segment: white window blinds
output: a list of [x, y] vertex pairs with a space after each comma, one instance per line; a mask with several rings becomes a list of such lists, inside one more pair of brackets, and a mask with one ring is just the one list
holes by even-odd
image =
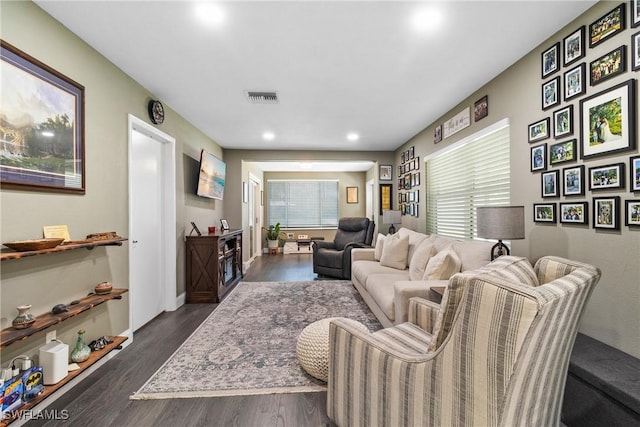
[[338, 224], [339, 207], [338, 180], [268, 180], [268, 211], [267, 215], [268, 225], [273, 225], [279, 222], [282, 228], [335, 228]]
[[497, 129], [493, 128], [471, 138], [468, 142], [464, 141], [458, 146], [441, 154], [437, 154], [426, 161], [427, 177], [427, 231], [431, 234], [439, 234], [468, 239], [476, 237], [475, 210], [476, 206], [497, 205], [508, 205], [510, 201], [510, 140], [508, 123], [502, 123]]

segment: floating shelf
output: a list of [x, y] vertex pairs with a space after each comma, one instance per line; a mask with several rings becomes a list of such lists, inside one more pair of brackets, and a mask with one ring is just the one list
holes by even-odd
[[85, 248], [89, 250], [99, 246], [120, 246], [128, 239], [124, 238], [119, 238], [115, 239], [95, 240], [75, 241], [64, 243], [54, 248], [29, 251], [15, 251], [8, 249], [2, 249], [0, 252], [0, 261], [23, 258], [38, 255], [42, 255]]
[[75, 316], [107, 301], [115, 299], [121, 299], [123, 294], [129, 291], [126, 289], [113, 289], [109, 294], [101, 295], [94, 294], [80, 299], [78, 304], [69, 305], [69, 311], [57, 314], [47, 313], [37, 316], [34, 324], [28, 328], [22, 329], [16, 329], [12, 327], [2, 329], [0, 337], [0, 350], [17, 341], [22, 340], [36, 333], [44, 330], [67, 319]]
[[[68, 373], [66, 377], [54, 385], [46, 386], [45, 385], [44, 392], [39, 395], [35, 398], [14, 411], [18, 414], [24, 411], [32, 408], [75, 378], [81, 373], [93, 365], [100, 360], [110, 352], [115, 349], [120, 349], [122, 344], [128, 338], [123, 336], [113, 336], [109, 337], [112, 342], [102, 349], [91, 353], [89, 359], [84, 362], [78, 363], [80, 369]], [[8, 419], [0, 421], [0, 426], [6, 426], [17, 419], [13, 418], [12, 419]]]

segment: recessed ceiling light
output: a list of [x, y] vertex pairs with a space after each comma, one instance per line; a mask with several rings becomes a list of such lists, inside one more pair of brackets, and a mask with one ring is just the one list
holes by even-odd
[[262, 135], [263, 139], [270, 141], [275, 139], [275, 134], [272, 132], [264, 132]]
[[444, 20], [444, 16], [443, 12], [440, 8], [433, 6], [422, 8], [415, 12], [411, 19], [412, 28], [419, 32], [433, 32], [438, 30], [441, 26]]
[[214, 3], [203, 2], [196, 4], [196, 13], [198, 18], [202, 21], [207, 24], [215, 25], [219, 25], [223, 23], [224, 19], [224, 13], [221, 7]]
[[356, 133], [352, 133], [354, 132], [347, 134], [347, 139], [350, 141], [357, 141], [359, 139], [359, 135]]

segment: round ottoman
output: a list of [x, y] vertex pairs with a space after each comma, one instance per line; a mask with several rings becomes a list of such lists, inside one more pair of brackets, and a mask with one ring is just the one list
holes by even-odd
[[[332, 317], [319, 320], [310, 324], [303, 329], [298, 338], [296, 346], [296, 356], [299, 363], [306, 372], [313, 377], [326, 382], [328, 378], [329, 329], [330, 322], [339, 317]], [[339, 318], [365, 332], [369, 332], [368, 328], [360, 322], [351, 319]]]

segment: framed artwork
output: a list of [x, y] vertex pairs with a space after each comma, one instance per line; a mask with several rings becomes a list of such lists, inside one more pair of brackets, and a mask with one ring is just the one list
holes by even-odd
[[568, 202], [559, 204], [560, 216], [560, 223], [579, 224], [588, 224], [588, 202]]
[[567, 66], [584, 57], [586, 52], [585, 45], [585, 26], [582, 26], [565, 38], [563, 40], [563, 50], [564, 54], [563, 59], [563, 65]]
[[221, 228], [224, 230], [229, 230], [229, 225], [226, 219], [220, 219], [221, 223]]
[[420, 172], [415, 172], [414, 175], [415, 186], [419, 186], [420, 184]]
[[625, 3], [622, 3], [589, 25], [589, 47], [594, 47], [615, 35], [625, 29], [626, 20], [625, 19]]
[[411, 189], [411, 176], [412, 175], [408, 174], [404, 176], [404, 189]]
[[546, 150], [547, 144], [542, 144], [540, 145], [531, 147], [530, 152], [531, 150], [531, 172], [534, 172], [546, 170]]
[[392, 200], [392, 184], [380, 184], [379, 211], [381, 216], [384, 210], [391, 210], [393, 205]]
[[555, 143], [550, 145], [549, 150], [549, 164], [554, 165], [558, 164], [577, 160], [577, 140], [573, 139], [568, 141]]
[[590, 63], [590, 85], [593, 86], [622, 73], [626, 72], [626, 45], [623, 45], [608, 53], [598, 58]]
[[632, 150], [636, 148], [636, 121], [635, 79], [631, 79], [599, 93], [590, 96], [580, 101], [580, 138], [582, 142], [581, 158], [585, 159], [620, 152]]
[[589, 190], [593, 191], [596, 190], [616, 188], [624, 188], [625, 183], [624, 180], [624, 163], [619, 163], [608, 165], [589, 168]]
[[358, 187], [346, 187], [347, 195], [347, 203], [350, 204], [357, 204], [358, 202]]
[[442, 125], [439, 125], [435, 127], [434, 132], [434, 143], [436, 144], [442, 141]]
[[488, 96], [486, 95], [474, 103], [474, 119], [476, 122], [488, 116]]
[[414, 159], [415, 157], [415, 150], [413, 145], [412, 147], [410, 147], [408, 151], [409, 151], [409, 159]]
[[551, 197], [555, 197], [559, 196], [559, 191], [558, 187], [559, 179], [559, 172], [560, 171], [556, 170], [551, 171], [543, 172], [541, 176], [541, 181], [542, 187], [541, 196], [544, 198]]
[[550, 137], [550, 120], [547, 116], [547, 118], [541, 120], [533, 123], [528, 126], [528, 142], [530, 143], [546, 139]]
[[597, 229], [604, 229], [619, 230], [619, 214], [620, 196], [612, 196], [610, 197], [593, 197], [593, 227]]
[[634, 71], [640, 70], [640, 31], [631, 36], [631, 69]]
[[85, 194], [84, 87], [50, 67], [2, 40], [0, 44], [0, 74], [3, 80], [1, 101], [3, 136], [2, 146], [7, 155], [0, 156], [0, 179], [3, 188], [37, 191], [46, 191]]
[[579, 195], [581, 196], [585, 194], [584, 177], [584, 172], [585, 168], [584, 165], [580, 165], [576, 166], [570, 167], [563, 169], [563, 196], [572, 196]]
[[574, 134], [573, 133], [573, 105], [569, 105], [553, 112], [553, 118], [554, 126], [553, 130], [554, 138], [559, 138]]
[[625, 225], [630, 226], [640, 226], [640, 200], [625, 200]]
[[631, 23], [631, 27], [636, 27], [640, 26], [640, 0], [630, 0], [630, 13], [631, 17], [630, 21]]
[[533, 204], [533, 211], [534, 222], [541, 223], [557, 223], [556, 214], [556, 203], [542, 203], [540, 204]]
[[565, 101], [585, 93], [586, 91], [586, 65], [587, 64], [583, 63], [564, 73], [564, 77]]
[[542, 109], [545, 110], [560, 104], [560, 77], [557, 77], [547, 82], [543, 83], [542, 88]]
[[463, 110], [445, 122], [443, 126], [443, 136], [445, 139], [467, 127], [470, 126], [470, 107], [468, 107]]
[[379, 179], [385, 181], [391, 181], [392, 179], [392, 165], [380, 165], [379, 170]]
[[630, 157], [630, 180], [631, 184], [630, 187], [630, 191], [634, 192], [636, 191], [640, 191], [640, 156]]
[[541, 75], [543, 79], [559, 70], [560, 66], [560, 43], [555, 44], [541, 53], [541, 65], [542, 66]]

